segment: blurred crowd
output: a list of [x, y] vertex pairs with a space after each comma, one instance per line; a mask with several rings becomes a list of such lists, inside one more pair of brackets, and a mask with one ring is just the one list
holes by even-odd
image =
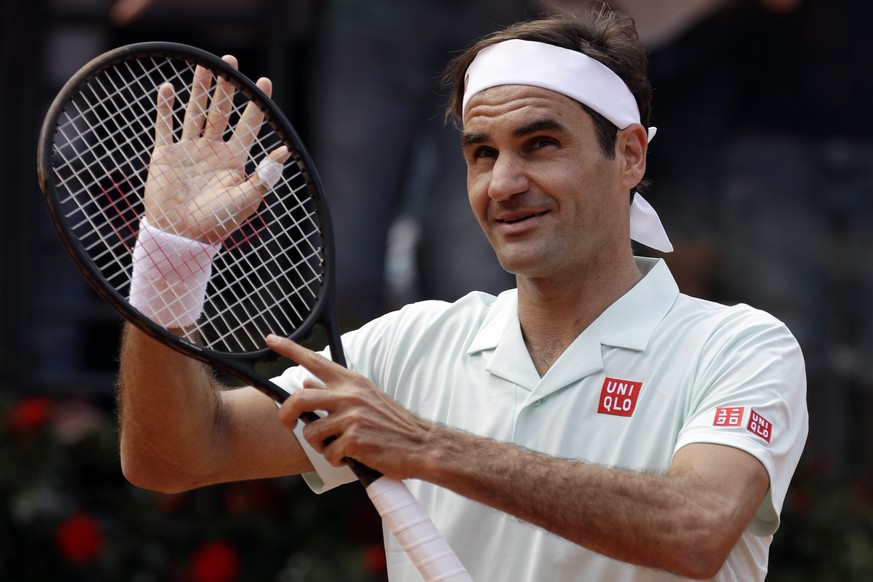
[[[873, 263], [863, 253], [873, 239], [873, 123], [867, 111], [873, 80], [867, 66], [873, 59], [873, 4], [863, 0], [615, 0], [610, 5], [633, 16], [649, 53], [654, 93], [653, 121], [659, 132], [650, 147], [647, 196], [661, 216], [677, 250], [666, 258], [683, 292], [728, 303], [745, 302], [768, 311], [785, 321], [802, 343], [807, 359], [812, 430], [806, 456], [825, 459], [832, 470], [870, 472], [868, 460], [873, 458], [873, 432], [866, 419], [873, 411], [873, 326]], [[265, 6], [285, 6], [286, 20], [306, 45], [302, 58], [278, 70], [296, 67], [304, 73], [277, 80], [277, 91], [295, 94], [290, 118], [304, 136], [327, 192], [336, 235], [338, 295], [344, 327], [352, 327], [408, 301], [432, 298], [453, 300], [474, 289], [497, 293], [514, 285], [512, 277], [501, 270], [467, 206], [464, 165], [455, 128], [445, 122], [442, 109], [449, 90], [439, 84], [439, 73], [450, 58], [476, 38], [500, 26], [541, 13], [583, 15], [604, 2], [586, 0], [299, 0], [291, 3], [261, 2]], [[111, 13], [121, 38], [153, 9], [163, 6], [227, 9], [233, 2], [117, 0]], [[257, 65], [241, 57], [245, 73], [258, 74]], [[221, 46], [221, 35], [210, 35], [209, 43]]]
[[[868, 111], [873, 93], [873, 4], [867, 0], [614, 0], [609, 4], [632, 15], [649, 53], [654, 95], [653, 123], [659, 129], [649, 148], [647, 197], [663, 219], [676, 250], [665, 257], [683, 292], [726, 303], [746, 302], [784, 320], [803, 345], [809, 382], [810, 433], [805, 460], [830, 475], [873, 481], [873, 357], [873, 263], [864, 252], [873, 245], [873, 120]], [[55, 87], [98, 51], [136, 40], [173, 40], [238, 54], [245, 74], [273, 76], [277, 99], [307, 143], [327, 192], [336, 235], [338, 292], [343, 326], [350, 328], [406, 302], [432, 298], [453, 300], [474, 289], [497, 293], [514, 285], [513, 278], [500, 268], [467, 205], [464, 166], [456, 131], [442, 116], [448, 91], [438, 80], [446, 61], [476, 38], [506, 24], [541, 13], [581, 15], [603, 4], [600, 0], [105, 0], [50, 0], [45, 6], [94, 4], [100, 11], [101, 38], [64, 33], [77, 47], [46, 48], [45, 70], [8, 58], [3, 63], [46, 76], [35, 85]], [[50, 515], [65, 515], [78, 505], [99, 507], [132, 524], [113, 531], [136, 531], [155, 511], [141, 492], [129, 493], [140, 505], [121, 495], [113, 417], [105, 412], [98, 423], [91, 408], [24, 398], [29, 393], [59, 395], [40, 387], [38, 379], [54, 376], [74, 398], [82, 393], [69, 378], [77, 369], [97, 394], [96, 382], [88, 373], [92, 358], [105, 357], [114, 375], [118, 320], [105, 335], [85, 326], [87, 291], [45, 223], [23, 230], [56, 253], [26, 274], [38, 280], [22, 287], [42, 290], [25, 299], [51, 308], [22, 311], [33, 344], [2, 357], [23, 369], [9, 392], [0, 389], [3, 428], [19, 446], [4, 448], [5, 478], [0, 485], [12, 508], [14, 527], [0, 530], [9, 548], [22, 531], [33, 538], [38, 516], [47, 526], [41, 536], [65, 548], [63, 530], [75, 533], [72, 559], [116, 541], [122, 556], [148, 554], [156, 572], [171, 569], [171, 549], [180, 545], [179, 524], [209, 518], [228, 540], [236, 531], [216, 508], [193, 494], [185, 498], [190, 507], [165, 511], [173, 519], [154, 521], [146, 551], [134, 551], [125, 537], [83, 537], [91, 522], [79, 518], [60, 527]], [[781, 535], [796, 552], [773, 553], [784, 565], [816, 552], [843, 564], [837, 545], [861, 555], [869, 572], [870, 522], [856, 505], [805, 486], [802, 468], [796, 494], [785, 513], [809, 515], [815, 533], [804, 546], [805, 530], [796, 522]], [[243, 7], [272, 10], [267, 52], [252, 46], [264, 39], [232, 36], [224, 22]], [[12, 550], [0, 554], [0, 564], [32, 571], [34, 564], [52, 565], [40, 549], [32, 558]], [[312, 545], [308, 545], [274, 570], [311, 571]], [[278, 509], [268, 504], [256, 526], [259, 538], [268, 538]], [[316, 514], [302, 505], [289, 509], [297, 523], [310, 513], [314, 520], [300, 531], [317, 529]], [[354, 569], [363, 581], [378, 579], [383, 565]], [[184, 530], [191, 552], [201, 552], [201, 533]], [[52, 426], [51, 447], [31, 436], [47, 424]], [[112, 407], [111, 380], [99, 395], [106, 410]], [[274, 534], [277, 547], [288, 548], [285, 531]], [[869, 512], [873, 494], [863, 489]], [[846, 511], [834, 511], [835, 503], [848, 503]], [[87, 451], [97, 438], [99, 455]], [[850, 528], [855, 544], [843, 543]], [[336, 496], [327, 506], [344, 507]], [[22, 249], [22, 261], [36, 253]], [[809, 510], [816, 503], [824, 517]], [[846, 525], [831, 531], [830, 522]]]
[[[649, 152], [649, 198], [662, 216], [677, 250], [666, 258], [684, 292], [728, 303], [745, 302], [769, 311], [787, 323], [806, 349], [812, 430], [806, 456], [825, 460], [833, 471], [866, 470], [873, 453], [873, 434], [866, 419], [873, 414], [873, 371], [865, 366], [873, 359], [873, 262], [864, 253], [873, 240], [873, 119], [867, 114], [873, 81], [867, 65], [873, 60], [873, 5], [863, 0], [616, 0], [611, 4], [633, 16], [650, 54], [650, 69], [655, 92], [653, 121], [659, 130]], [[327, 3], [316, 39], [317, 74], [308, 85], [312, 147], [331, 202], [338, 242], [338, 270], [343, 318], [352, 326], [406, 301], [427, 298], [454, 299], [473, 289], [497, 292], [511, 286], [513, 280], [501, 271], [466, 207], [463, 164], [455, 130], [444, 123], [441, 109], [446, 90], [437, 83], [439, 71], [454, 51], [500, 24], [543, 12], [583, 14], [602, 3], [583, 0], [489, 1], [378, 1], [336, 0]]]

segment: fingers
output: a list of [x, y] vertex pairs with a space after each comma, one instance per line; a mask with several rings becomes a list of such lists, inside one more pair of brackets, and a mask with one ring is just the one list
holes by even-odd
[[[264, 118], [264, 112], [254, 101], [250, 101], [247, 105], [237, 124], [230, 142], [239, 151], [249, 151], [251, 148], [258, 134]], [[262, 77], [256, 83], [257, 87], [270, 98], [272, 91], [272, 84], [269, 79]]]
[[252, 217], [262, 203], [266, 195], [275, 184], [282, 178], [283, 164], [290, 157], [290, 153], [285, 146], [281, 146], [262, 159], [254, 173], [236, 188], [225, 192], [232, 194], [233, 222], [235, 228]]
[[286, 338], [271, 334], [266, 337], [267, 346], [277, 353], [290, 359], [307, 370], [325, 384], [347, 378], [352, 374], [349, 370], [316, 352], [308, 349]]
[[280, 180], [284, 165], [290, 157], [290, 153], [286, 146], [282, 146], [271, 152], [269, 156], [260, 162], [256, 170], [249, 179], [250, 184], [262, 194], [264, 194], [268, 191]]
[[304, 380], [303, 389], [293, 392], [279, 408], [279, 421], [290, 430], [296, 428], [300, 415], [309, 412], [320, 411], [326, 414], [316, 421], [307, 423], [303, 430], [303, 435], [307, 442], [329, 462], [335, 466], [344, 465], [346, 457], [357, 458], [356, 454], [373, 445], [365, 445], [373, 438], [361, 440], [361, 435], [373, 432], [362, 428], [369, 424], [364, 418], [372, 418], [373, 401], [365, 396], [371, 392], [372, 385], [361, 383], [362, 377], [325, 357], [290, 340], [271, 335], [267, 339], [268, 346], [279, 354], [288, 357], [307, 370], [316, 378]]
[[[227, 128], [234, 105], [235, 86], [227, 79], [219, 76], [212, 91], [211, 99], [209, 94], [213, 79], [212, 71], [198, 65], [194, 72], [190, 96], [183, 123], [182, 138], [190, 140], [202, 137], [213, 140], [222, 139]], [[250, 150], [256, 140], [265, 116], [264, 111], [256, 104], [250, 101], [237, 122], [229, 142], [234, 151], [245, 152]], [[268, 78], [262, 77], [255, 84], [269, 98], [272, 93], [272, 83]], [[230, 54], [221, 58], [232, 67], [237, 70], [238, 60]]]
[[310, 377], [303, 380], [303, 389], [326, 389], [326, 385], [317, 378]]
[[322, 390], [328, 382], [341, 378], [348, 370], [315, 352], [304, 347], [286, 338], [271, 334], [266, 337], [267, 346], [275, 352], [290, 359], [307, 370], [316, 378], [304, 380], [303, 390], [293, 392], [280, 408], [280, 419], [287, 428], [292, 429], [296, 426], [298, 418], [302, 413], [317, 410], [322, 410], [329, 413], [333, 407], [329, 393]]
[[[295, 430], [303, 414], [319, 411], [325, 414], [318, 416], [316, 421], [306, 421], [303, 430], [303, 436], [317, 452], [323, 454], [327, 458], [327, 448], [331, 443], [335, 443], [340, 435], [344, 433], [341, 421], [337, 422], [336, 409], [338, 401], [330, 390], [323, 390], [324, 386], [316, 380], [309, 380], [303, 383], [305, 390], [298, 390], [291, 394], [279, 408], [279, 421], [289, 430]], [[334, 451], [333, 460], [327, 460], [337, 466], [343, 464], [343, 455], [338, 452]]]
[[205, 119], [206, 115], [206, 106], [208, 99], [208, 92], [212, 82], [212, 75], [209, 70], [198, 65], [195, 69], [192, 84], [190, 97], [187, 106], [183, 124], [182, 139], [195, 139], [200, 137]]
[[164, 83], [159, 86], [156, 101], [155, 140], [155, 147], [168, 146], [172, 144], [173, 138], [172, 134], [173, 126], [172, 110], [175, 97], [175, 93], [173, 87], [170, 83]]
[[[203, 134], [204, 137], [210, 139], [221, 139], [227, 127], [228, 122], [233, 105], [233, 98], [235, 91], [234, 86], [224, 77], [219, 77], [213, 93]], [[237, 68], [237, 60], [232, 56], [229, 55], [221, 58], [235, 69]]]

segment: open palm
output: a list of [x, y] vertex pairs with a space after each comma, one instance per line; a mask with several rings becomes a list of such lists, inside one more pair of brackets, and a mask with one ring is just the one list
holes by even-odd
[[[244, 169], [247, 156], [263, 121], [264, 114], [255, 104], [249, 103], [236, 124], [229, 139], [224, 139], [233, 105], [234, 86], [220, 76], [211, 91], [214, 77], [209, 70], [198, 66], [195, 70], [194, 78], [179, 141], [174, 140], [172, 111], [175, 94], [173, 87], [167, 83], [159, 88], [157, 100], [157, 118], [155, 128], [155, 145], [149, 169], [144, 198], [146, 217], [150, 224], [162, 230], [211, 244], [220, 243], [254, 213], [267, 189], [256, 173], [247, 178]], [[270, 152], [270, 159], [283, 164], [290, 155], [284, 146]], [[257, 81], [258, 87], [269, 96], [273, 87], [268, 79], [262, 78]], [[228, 56], [223, 59], [236, 69], [236, 59]]]

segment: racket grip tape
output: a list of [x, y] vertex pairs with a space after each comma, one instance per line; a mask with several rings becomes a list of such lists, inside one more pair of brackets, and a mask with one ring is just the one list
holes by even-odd
[[366, 490], [372, 502], [390, 531], [412, 561], [426, 582], [473, 582], [471, 577], [411, 492], [402, 482], [385, 477], [381, 477], [367, 486]]

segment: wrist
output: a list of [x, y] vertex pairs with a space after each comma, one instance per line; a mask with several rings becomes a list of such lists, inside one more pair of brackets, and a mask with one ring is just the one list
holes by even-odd
[[182, 328], [194, 324], [202, 313], [214, 257], [220, 249], [220, 245], [210, 245], [152, 227], [144, 217], [140, 223], [137, 241], [133, 250], [131, 282], [129, 300], [132, 306], [157, 324], [167, 328]]
[[470, 465], [472, 461], [469, 457], [470, 451], [476, 451], [476, 445], [472, 440], [480, 438], [466, 432], [437, 423], [428, 423], [425, 439], [422, 449], [424, 454], [417, 455], [420, 465], [415, 477], [438, 485], [445, 486], [455, 480], [467, 469], [471, 469]]

